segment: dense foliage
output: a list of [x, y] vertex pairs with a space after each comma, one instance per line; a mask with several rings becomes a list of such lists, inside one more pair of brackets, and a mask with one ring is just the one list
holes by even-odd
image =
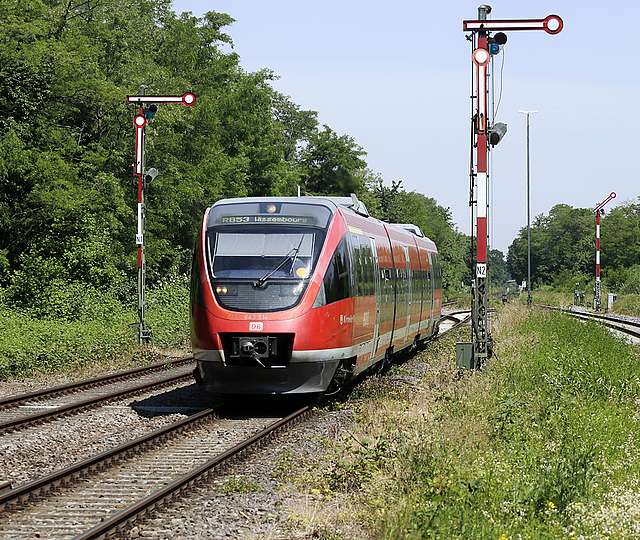
[[210, 12], [201, 17], [173, 13], [170, 0], [27, 0], [20, 2], [0, 0], [0, 319], [4, 331], [0, 344], [0, 377], [54, 370], [69, 364], [130, 355], [135, 345], [130, 325], [135, 319], [135, 188], [132, 181], [133, 111], [123, 99], [145, 85], [146, 94], [179, 94], [190, 90], [198, 95], [197, 107], [162, 106], [147, 129], [146, 165], [161, 172], [146, 191], [146, 247], [149, 296], [148, 319], [156, 345], [179, 345], [187, 336], [186, 283], [192, 247], [204, 209], [221, 197], [295, 195], [299, 186], [305, 194], [360, 195], [374, 215], [387, 220], [418, 223], [438, 243], [444, 260], [445, 284], [452, 290], [459, 286], [465, 266], [460, 264], [463, 237], [456, 231], [449, 211], [423, 195], [403, 191], [400, 181], [387, 188], [381, 178], [367, 169], [366, 154], [353, 138], [318, 124], [317, 113], [302, 109], [271, 86], [276, 76], [266, 69], [251, 74], [242, 69], [227, 29], [234, 19], [223, 13]]
[[[553, 206], [548, 214], [539, 215], [533, 222], [531, 232], [532, 242], [532, 281], [536, 284], [550, 284], [566, 288], [580, 283], [582, 287], [592, 283], [595, 263], [594, 230], [594, 215], [592, 209], [576, 208], [563, 204]], [[640, 293], [640, 200], [615, 207], [601, 219], [601, 257], [603, 281], [609, 288], [622, 293]], [[507, 260], [510, 274], [519, 281], [527, 278], [527, 231], [523, 228], [509, 248]]]
[[[276, 76], [266, 69], [252, 74], [243, 70], [225, 28], [234, 21], [228, 14], [210, 12], [199, 18], [187, 13], [175, 15], [168, 0], [142, 0], [132, 3], [125, 0], [26, 0], [20, 3], [1, 0], [2, 34], [0, 41], [0, 286], [5, 288], [5, 301], [41, 316], [78, 316], [80, 299], [95, 290], [106, 291], [122, 300], [132, 298], [134, 208], [135, 195], [130, 175], [132, 156], [132, 112], [123, 99], [146, 84], [146, 94], [196, 92], [199, 101], [195, 108], [162, 107], [148, 129], [147, 165], [156, 167], [161, 173], [147, 191], [147, 262], [151, 286], [166, 276], [186, 273], [195, 233], [204, 208], [221, 197], [252, 195], [294, 195], [299, 185], [305, 193], [346, 195], [356, 191], [377, 210], [384, 208], [384, 195], [376, 192], [368, 178], [364, 151], [349, 135], [339, 135], [327, 126], [319, 126], [315, 112], [303, 110], [269, 84]], [[418, 221], [441, 245], [451, 286], [460, 282], [456, 237], [450, 213], [428, 198], [396, 189], [394, 194], [403, 200], [393, 215], [404, 221]]]

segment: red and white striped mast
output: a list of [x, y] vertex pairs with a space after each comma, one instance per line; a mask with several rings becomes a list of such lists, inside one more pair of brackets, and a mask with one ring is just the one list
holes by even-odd
[[600, 253], [600, 233], [601, 215], [604, 214], [604, 206], [617, 196], [615, 192], [611, 192], [606, 198], [595, 207], [595, 249], [596, 247], [595, 256], [595, 276], [594, 299], [594, 309], [598, 312], [601, 308], [601, 279], [600, 274], [601, 270]]
[[185, 93], [180, 96], [144, 96], [144, 87], [140, 87], [140, 95], [126, 97], [127, 103], [139, 104], [139, 109], [133, 121], [135, 132], [135, 161], [133, 165], [133, 176], [137, 183], [137, 226], [136, 237], [137, 253], [138, 323], [138, 340], [140, 344], [149, 342], [151, 335], [144, 322], [145, 310], [145, 269], [144, 246], [144, 222], [145, 218], [144, 191], [148, 180], [152, 180], [154, 176], [147, 174], [152, 171], [146, 171], [144, 165], [145, 131], [146, 127], [157, 111], [157, 104], [174, 104], [178, 103], [190, 107], [196, 104], [196, 95], [190, 92]]
[[[491, 354], [491, 339], [488, 315], [488, 247], [487, 224], [489, 207], [488, 196], [488, 160], [489, 144], [495, 146], [506, 132], [506, 125], [500, 124], [490, 125], [488, 115], [489, 64], [492, 57], [491, 44], [501, 45], [506, 42], [506, 36], [501, 32], [510, 31], [541, 30], [549, 34], [557, 34], [563, 29], [563, 21], [558, 15], [550, 15], [542, 19], [487, 20], [488, 16], [491, 12], [491, 6], [481, 5], [478, 9], [478, 20], [463, 20], [463, 31], [471, 33], [470, 40], [472, 44], [472, 107], [473, 111], [472, 126], [472, 146], [476, 147], [475, 160], [472, 154], [471, 173], [471, 197], [472, 217], [475, 216], [476, 253], [474, 297], [472, 311], [473, 353], [473, 365], [479, 369]], [[491, 32], [500, 32], [492, 37]]]

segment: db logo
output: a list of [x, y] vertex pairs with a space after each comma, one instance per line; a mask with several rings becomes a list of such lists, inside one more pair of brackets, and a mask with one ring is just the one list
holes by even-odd
[[255, 332], [259, 332], [263, 330], [263, 322], [250, 322], [249, 325], [249, 331]]

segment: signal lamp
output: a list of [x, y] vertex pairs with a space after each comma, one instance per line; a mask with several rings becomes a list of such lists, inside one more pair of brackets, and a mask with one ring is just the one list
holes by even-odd
[[144, 116], [147, 121], [152, 121], [155, 116], [158, 110], [158, 105], [154, 104], [150, 104], [149, 106], [145, 108], [144, 112]]
[[159, 173], [157, 169], [153, 167], [151, 169], [145, 170], [143, 178], [145, 183], [145, 185], [152, 182], [158, 175]]
[[492, 146], [496, 146], [503, 138], [507, 131], [507, 123], [498, 122], [493, 125], [489, 130], [488, 135], [489, 133], [489, 142]]
[[479, 65], [483, 65], [487, 63], [490, 57], [489, 53], [486, 49], [478, 48], [473, 51], [472, 55], [474, 62]]
[[196, 101], [196, 95], [190, 92], [187, 92], [181, 96], [181, 100], [183, 105], [188, 106], [190, 107], [195, 105]]
[[502, 32], [497, 32], [492, 38], [493, 42], [497, 43], [498, 45], [502, 45], [506, 44], [507, 40], [507, 36], [506, 34]]
[[491, 55], [495, 55], [499, 53], [500, 51], [500, 46], [498, 43], [492, 42], [489, 45], [489, 52]]

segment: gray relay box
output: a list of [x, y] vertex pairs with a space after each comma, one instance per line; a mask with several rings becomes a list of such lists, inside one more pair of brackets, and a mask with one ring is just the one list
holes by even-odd
[[474, 357], [473, 352], [473, 344], [470, 342], [456, 342], [456, 364], [458, 368], [465, 369], [475, 369]]

